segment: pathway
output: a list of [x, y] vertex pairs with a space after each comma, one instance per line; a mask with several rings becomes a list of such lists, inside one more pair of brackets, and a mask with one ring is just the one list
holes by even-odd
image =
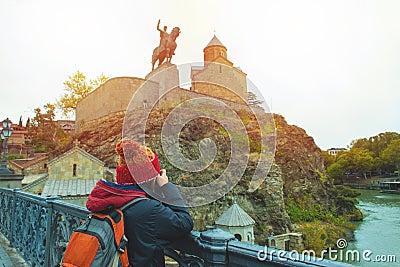
[[15, 249], [9, 246], [9, 241], [5, 238], [3, 234], [0, 233], [0, 267], [29, 267], [29, 266], [18, 253]]

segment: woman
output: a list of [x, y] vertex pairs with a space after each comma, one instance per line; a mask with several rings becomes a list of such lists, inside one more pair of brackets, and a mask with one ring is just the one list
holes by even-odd
[[[193, 221], [176, 186], [168, 181], [166, 171], [160, 169], [157, 155], [150, 149], [128, 139], [123, 139], [116, 146], [116, 151], [119, 156], [118, 165], [116, 169], [116, 178], [117, 184], [102, 180], [98, 181], [91, 193], [86, 205], [89, 210], [93, 212], [103, 211], [109, 208], [118, 208], [137, 198], [142, 198], [124, 210], [125, 232], [128, 239], [128, 254], [130, 266], [139, 267], [152, 267], [165, 266], [163, 248], [188, 234], [193, 229]], [[174, 205], [166, 204], [167, 203], [174, 203]]]

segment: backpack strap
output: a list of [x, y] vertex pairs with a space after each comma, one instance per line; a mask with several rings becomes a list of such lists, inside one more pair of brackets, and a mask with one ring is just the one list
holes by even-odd
[[[129, 263], [127, 249], [127, 244], [128, 240], [124, 234], [122, 238], [120, 241], [119, 247], [117, 249], [120, 255], [119, 256], [120, 261], [123, 267], [125, 266], [129, 266]], [[120, 211], [122, 212], [126, 209], [143, 200], [147, 199], [149, 198], [141, 197], [137, 197], [119, 208]]]
[[149, 198], [141, 197], [136, 197], [136, 198], [130, 201], [124, 205], [119, 208], [122, 212], [123, 211], [133, 205], [140, 201], [147, 199]]

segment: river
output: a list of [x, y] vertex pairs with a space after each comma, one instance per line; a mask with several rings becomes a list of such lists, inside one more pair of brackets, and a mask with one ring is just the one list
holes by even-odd
[[360, 256], [360, 261], [351, 261], [352, 256], [344, 257], [344, 261], [359, 266], [400, 266], [400, 194], [385, 194], [375, 190], [360, 190], [362, 195], [358, 197], [359, 202], [357, 206], [365, 216], [362, 222], [357, 223], [357, 228], [354, 233], [354, 241], [348, 242], [346, 251], [357, 250]]

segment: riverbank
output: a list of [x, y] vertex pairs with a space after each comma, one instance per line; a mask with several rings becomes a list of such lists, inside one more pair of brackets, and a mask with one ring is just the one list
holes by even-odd
[[356, 226], [351, 222], [362, 220], [363, 215], [355, 205], [357, 202], [356, 198], [361, 193], [357, 190], [338, 185], [334, 191], [336, 202], [336, 206], [329, 209], [317, 204], [311, 204], [310, 195], [304, 194], [303, 198], [299, 200], [295, 203], [293, 199], [289, 198], [287, 202], [286, 208], [294, 227], [293, 230], [302, 234], [304, 243], [305, 249], [315, 251], [319, 255], [324, 250], [332, 248], [336, 245], [337, 240], [344, 238], [351, 239]]
[[[351, 179], [343, 181], [343, 185], [356, 189], [360, 189], [375, 190], [381, 191], [383, 189], [391, 189], [387, 185], [391, 183], [397, 183], [400, 181], [400, 177], [398, 176], [393, 176], [389, 177], [374, 177], [366, 179]], [[400, 195], [400, 191], [396, 192], [396, 190], [391, 190], [392, 191], [391, 193], [399, 193]], [[383, 184], [387, 184], [384, 187]]]

